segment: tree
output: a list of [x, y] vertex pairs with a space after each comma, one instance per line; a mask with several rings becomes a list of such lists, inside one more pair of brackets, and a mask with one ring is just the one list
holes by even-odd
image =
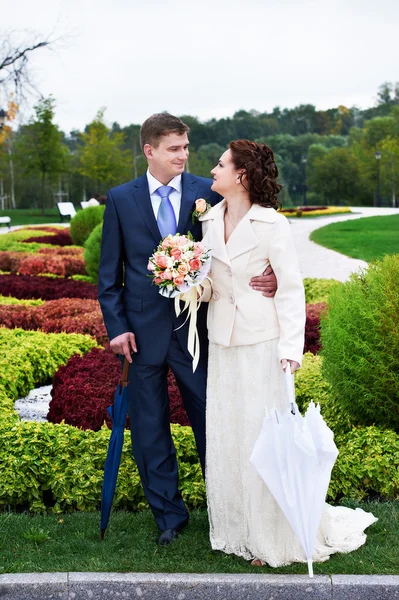
[[399, 137], [390, 137], [383, 140], [381, 144], [381, 180], [382, 184], [390, 189], [392, 196], [392, 205], [394, 208], [397, 204], [397, 195], [399, 188]]
[[104, 109], [98, 112], [96, 118], [86, 129], [85, 133], [81, 135], [82, 145], [79, 154], [79, 172], [90, 180], [97, 186], [97, 193], [105, 192], [107, 188], [120, 183], [131, 177], [132, 171], [131, 151], [124, 149], [124, 141], [125, 137], [123, 132], [111, 132], [104, 122]]
[[29, 61], [32, 53], [49, 46], [52, 42], [47, 39], [42, 39], [36, 36], [30, 36], [22, 39], [15, 34], [7, 34], [0, 44], [0, 87], [6, 97], [9, 95], [10, 91], [15, 92], [17, 98], [23, 98], [26, 92], [35, 88], [30, 76], [29, 67]]
[[5, 179], [7, 171], [9, 173], [10, 185], [11, 208], [16, 209], [15, 197], [14, 176], [14, 171], [12, 151], [13, 135], [12, 128], [9, 124], [15, 119], [18, 111], [18, 107], [16, 103], [12, 101], [9, 101], [6, 113], [6, 122], [0, 130], [0, 152], [1, 174], [1, 188], [0, 192], [1, 196], [1, 208], [5, 209], [5, 202], [4, 185], [3, 180]]
[[18, 141], [18, 151], [19, 159], [24, 166], [25, 172], [30, 173], [39, 172], [41, 177], [41, 185], [42, 215], [44, 215], [46, 204], [45, 194], [47, 177], [52, 176], [57, 176], [66, 171], [67, 167], [68, 150], [62, 142], [62, 134], [53, 122], [54, 114], [54, 101], [51, 97], [41, 101], [35, 106], [36, 118], [28, 125], [23, 128], [21, 137]]
[[312, 191], [322, 195], [327, 202], [331, 204], [346, 202], [352, 202], [356, 197], [358, 182], [358, 177], [359, 169], [356, 159], [347, 148], [334, 148], [326, 154], [319, 157], [314, 160], [312, 173], [309, 174], [309, 178], [308, 185]]

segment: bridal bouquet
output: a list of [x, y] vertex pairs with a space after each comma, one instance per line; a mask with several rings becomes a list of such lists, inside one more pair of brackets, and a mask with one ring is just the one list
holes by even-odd
[[[189, 232], [187, 235], [169, 235], [162, 240], [150, 258], [147, 267], [151, 273], [150, 277], [159, 288], [159, 292], [162, 296], [175, 299], [175, 312], [178, 317], [181, 312], [188, 311], [186, 321], [189, 320], [188, 348], [193, 360], [193, 371], [197, 368], [199, 357], [199, 346], [198, 333], [196, 327], [196, 314], [200, 304], [198, 300], [198, 293], [200, 293], [200, 285], [204, 284], [210, 268], [211, 260], [210, 251], [204, 247], [201, 242], [195, 242], [192, 236]], [[181, 310], [180, 300], [184, 301], [184, 306]]]

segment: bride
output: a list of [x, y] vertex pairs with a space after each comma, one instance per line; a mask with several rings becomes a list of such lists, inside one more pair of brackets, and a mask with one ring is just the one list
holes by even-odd
[[[206, 426], [207, 435], [206, 480], [212, 548], [244, 557], [257, 567], [266, 564], [275, 567], [296, 562], [306, 562], [306, 557], [286, 518], [249, 459], [262, 425], [265, 409], [274, 405], [282, 411], [287, 403], [283, 369], [290, 368], [292, 373], [300, 367], [304, 345], [305, 301], [303, 285], [289, 223], [278, 211], [277, 195], [281, 188], [277, 181], [278, 172], [272, 151], [268, 146], [245, 140], [232, 141], [212, 172], [214, 179], [212, 189], [224, 196], [224, 200], [201, 217], [205, 244], [212, 252], [211, 286], [203, 290], [201, 300], [209, 302], [208, 316], [209, 350]], [[326, 506], [314, 548], [313, 561], [325, 561], [333, 552], [348, 552], [357, 548], [365, 542], [364, 528], [376, 520], [370, 513]], [[266, 268], [270, 263], [276, 275], [279, 286], [274, 298], [268, 298], [256, 292], [248, 285], [252, 277]]]

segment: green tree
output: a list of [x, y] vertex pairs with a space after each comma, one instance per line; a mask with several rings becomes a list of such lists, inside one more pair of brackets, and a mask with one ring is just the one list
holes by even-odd
[[46, 205], [46, 187], [47, 179], [58, 176], [67, 170], [68, 156], [68, 149], [62, 142], [63, 134], [53, 122], [54, 116], [54, 106], [56, 102], [50, 97], [38, 103], [35, 107], [36, 117], [26, 126], [22, 129], [22, 134], [18, 139], [18, 143], [16, 151], [20, 163], [27, 174], [40, 173], [41, 181], [41, 195], [42, 213], [44, 216]]
[[381, 182], [384, 188], [386, 187], [391, 193], [393, 207], [397, 206], [397, 195], [399, 188], [399, 137], [390, 137], [383, 140], [381, 144]]
[[132, 156], [129, 150], [124, 148], [125, 134], [121, 131], [116, 131], [112, 132], [106, 125], [104, 121], [104, 110], [100, 110], [97, 115], [94, 121], [87, 126], [85, 133], [81, 134], [81, 146], [79, 150], [79, 164], [78, 171], [94, 183], [97, 187], [99, 192], [105, 192], [107, 188], [120, 183], [132, 177]]
[[330, 204], [350, 203], [356, 198], [358, 185], [359, 169], [356, 158], [351, 154], [350, 150], [343, 148], [334, 148], [325, 155], [315, 159], [313, 163], [313, 169], [309, 176], [308, 185], [311, 190], [321, 195]]

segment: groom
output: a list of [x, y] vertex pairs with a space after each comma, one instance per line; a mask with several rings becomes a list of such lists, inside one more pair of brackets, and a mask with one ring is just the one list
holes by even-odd
[[[154, 114], [144, 122], [140, 131], [140, 142], [148, 164], [148, 171], [137, 179], [112, 189], [108, 194], [104, 219], [98, 290], [98, 296], [113, 353], [125, 356], [130, 361], [129, 410], [133, 454], [137, 464], [145, 494], [160, 531], [157, 541], [161, 546], [171, 543], [187, 523], [189, 516], [178, 487], [178, 468], [170, 428], [167, 374], [169, 366], [176, 378], [194, 434], [203, 472], [205, 465], [205, 414], [207, 355], [206, 306], [201, 306], [198, 313], [197, 324], [200, 341], [200, 361], [196, 371], [192, 373], [192, 360], [187, 348], [188, 325], [183, 325], [185, 317], [177, 318], [174, 311], [174, 302], [160, 295], [157, 286], [153, 286], [147, 269], [148, 259], [162, 238], [169, 234], [191, 232], [195, 239], [201, 240], [201, 224], [192, 218], [196, 198], [203, 198], [213, 206], [222, 198], [211, 190], [211, 180], [184, 172], [188, 154], [188, 127], [180, 119], [167, 113]], [[272, 274], [254, 278], [250, 285], [264, 295], [273, 296], [276, 289], [276, 277]]]

